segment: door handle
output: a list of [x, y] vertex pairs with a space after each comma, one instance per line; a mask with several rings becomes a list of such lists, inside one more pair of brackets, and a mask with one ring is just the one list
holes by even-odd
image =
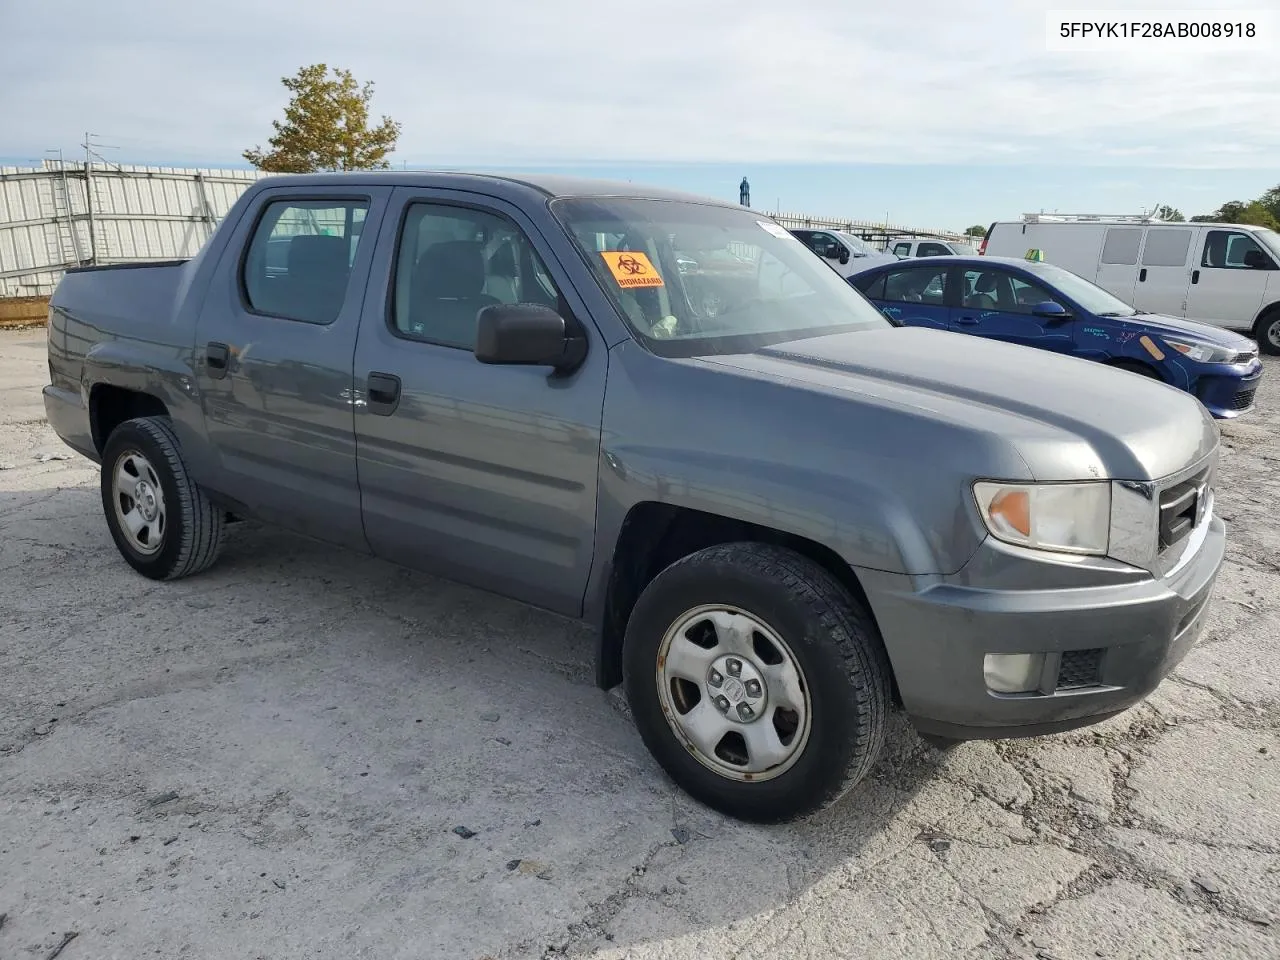
[[1200, 273], [1200, 269], [1196, 269], [1192, 271], [1191, 282], [1193, 284], [1198, 284]]
[[1140, 271], [1138, 278], [1140, 282], [1145, 282], [1147, 275], [1147, 269], [1143, 267]]
[[224, 379], [227, 373], [230, 355], [230, 350], [227, 344], [219, 342], [208, 342], [206, 349], [206, 368], [211, 379]]
[[975, 325], [979, 322], [977, 317], [963, 316], [958, 318], [956, 322], [963, 325]]
[[399, 377], [389, 374], [377, 372], [371, 372], [367, 381], [367, 404], [370, 412], [382, 416], [390, 416], [397, 408], [401, 393], [401, 382]]

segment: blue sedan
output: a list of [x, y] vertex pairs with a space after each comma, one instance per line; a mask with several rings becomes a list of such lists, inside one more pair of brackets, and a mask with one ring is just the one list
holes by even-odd
[[1137, 311], [1094, 283], [1052, 264], [1011, 258], [946, 256], [869, 266], [848, 277], [850, 282], [899, 325], [922, 326], [982, 336], [1098, 361], [1161, 381], [1193, 394], [1216, 418], [1232, 418], [1251, 410], [1263, 370], [1256, 343], [1240, 334], [1203, 323]]

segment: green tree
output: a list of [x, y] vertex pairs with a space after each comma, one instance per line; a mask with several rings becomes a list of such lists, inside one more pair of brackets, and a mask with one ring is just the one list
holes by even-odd
[[360, 85], [348, 70], [335, 68], [331, 78], [327, 64], [321, 63], [302, 67], [295, 76], [282, 78], [282, 84], [292, 93], [283, 121], [273, 121], [275, 135], [269, 140], [270, 150], [265, 152], [258, 146], [243, 152], [243, 157], [260, 170], [276, 173], [384, 169], [388, 167], [387, 157], [394, 149], [402, 126], [385, 115], [376, 126], [370, 126], [369, 107], [373, 91], [372, 82]]
[[965, 229], [965, 235], [970, 237], [981, 238], [985, 237], [987, 232], [987, 227], [980, 224], [976, 224]]
[[1264, 193], [1258, 201], [1276, 220], [1280, 221], [1280, 185], [1277, 185]]
[[1186, 219], [1182, 212], [1175, 208], [1169, 205], [1160, 205], [1155, 212], [1155, 217], [1163, 221], [1174, 222], [1184, 222]]

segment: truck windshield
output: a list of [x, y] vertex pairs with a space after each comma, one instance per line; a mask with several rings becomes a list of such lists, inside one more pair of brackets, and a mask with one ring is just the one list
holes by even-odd
[[1135, 316], [1138, 311], [1103, 288], [1080, 276], [1052, 264], [1030, 262], [1025, 265], [1027, 269], [1043, 278], [1047, 283], [1075, 302], [1088, 313], [1101, 316]]
[[693, 202], [645, 199], [573, 198], [554, 201], [551, 208], [580, 249], [590, 267], [641, 343], [661, 356], [686, 357], [746, 352], [776, 343], [828, 334], [892, 327], [887, 319], [823, 260], [781, 226], [750, 211]]
[[874, 255], [879, 252], [861, 239], [843, 231], [839, 231], [837, 234], [850, 248], [854, 256], [864, 257]]

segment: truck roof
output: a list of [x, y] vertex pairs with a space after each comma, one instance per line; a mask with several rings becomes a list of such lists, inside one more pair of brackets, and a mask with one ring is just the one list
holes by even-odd
[[534, 193], [544, 198], [587, 197], [615, 197], [675, 200], [730, 207], [738, 205], [700, 195], [625, 181], [546, 174], [507, 174], [461, 171], [405, 171], [387, 170], [301, 174], [284, 174], [264, 178], [256, 183], [266, 186], [339, 186], [361, 184], [453, 189], [480, 189], [505, 197]]

